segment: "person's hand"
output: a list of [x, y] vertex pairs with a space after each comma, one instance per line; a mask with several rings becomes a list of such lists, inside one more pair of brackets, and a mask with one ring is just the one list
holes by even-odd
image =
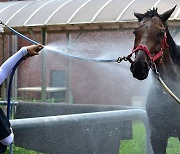
[[36, 45], [32, 45], [28, 46], [27, 47], [28, 54], [27, 55], [31, 57], [31, 56], [38, 55], [39, 55], [39, 51], [44, 48], [44, 46], [40, 44]]

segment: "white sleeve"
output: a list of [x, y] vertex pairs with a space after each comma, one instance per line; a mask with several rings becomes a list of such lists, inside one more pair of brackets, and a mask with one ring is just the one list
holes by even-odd
[[0, 141], [3, 145], [9, 145], [13, 142], [14, 138], [14, 136], [13, 131], [10, 135]]
[[21, 49], [8, 59], [1, 65], [0, 70], [0, 86], [4, 80], [8, 77], [11, 72], [13, 68], [16, 64], [23, 56], [27, 55], [27, 49], [26, 47], [22, 47]]

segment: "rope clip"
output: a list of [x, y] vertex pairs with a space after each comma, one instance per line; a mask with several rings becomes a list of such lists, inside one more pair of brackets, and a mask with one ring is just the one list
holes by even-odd
[[120, 63], [121, 63], [122, 60], [127, 61], [128, 61], [128, 58], [124, 56], [122, 57], [118, 57], [117, 62]]

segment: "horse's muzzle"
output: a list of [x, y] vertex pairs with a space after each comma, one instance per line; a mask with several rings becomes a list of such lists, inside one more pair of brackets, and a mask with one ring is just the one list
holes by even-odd
[[130, 69], [131, 73], [132, 72], [134, 78], [138, 79], [139, 80], [143, 80], [147, 78], [148, 77], [149, 69], [150, 69], [147, 62], [141, 61], [135, 61], [131, 64]]

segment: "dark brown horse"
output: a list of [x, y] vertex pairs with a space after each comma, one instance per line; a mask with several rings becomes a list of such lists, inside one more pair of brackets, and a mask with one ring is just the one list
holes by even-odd
[[[150, 68], [154, 68], [155, 64], [157, 67], [157, 69], [161, 76], [164, 81], [175, 94], [179, 97], [180, 91], [180, 46], [176, 45], [170, 33], [166, 22], [173, 12], [176, 6], [175, 7], [167, 11], [162, 14], [158, 14], [157, 9], [153, 9], [146, 12], [145, 14], [137, 13], [134, 14], [137, 18], [139, 22], [138, 28], [134, 32], [135, 36], [134, 47], [133, 53], [135, 53], [135, 59], [132, 63], [130, 69], [134, 77], [139, 80], [143, 80], [147, 78], [149, 73]], [[150, 89], [146, 105], [146, 107], [149, 123], [151, 130], [151, 142], [153, 150], [155, 154], [165, 154], [166, 152], [167, 142], [169, 137], [178, 137], [180, 140], [180, 106], [166, 91], [160, 84], [156, 78], [153, 80], [153, 84]]]

